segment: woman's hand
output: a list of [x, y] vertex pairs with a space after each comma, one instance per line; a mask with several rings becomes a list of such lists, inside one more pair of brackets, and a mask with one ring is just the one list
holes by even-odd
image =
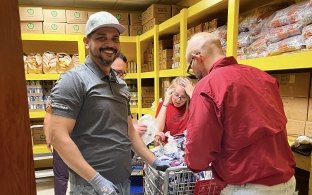
[[163, 132], [159, 132], [159, 130], [154, 137], [154, 142], [155, 146], [157, 146], [163, 144], [163, 143], [165, 140], [165, 134]]
[[182, 78], [180, 82], [180, 84], [184, 89], [187, 94], [191, 99], [192, 95], [194, 88], [192, 84], [188, 79], [184, 78]]
[[165, 99], [164, 98], [163, 105], [169, 106], [167, 105], [171, 103], [172, 103], [172, 97], [174, 90], [175, 92], [174, 88], [168, 88], [166, 92]]

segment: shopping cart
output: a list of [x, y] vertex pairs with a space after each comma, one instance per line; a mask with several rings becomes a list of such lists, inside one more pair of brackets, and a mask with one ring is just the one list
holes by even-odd
[[[210, 170], [208, 171], [202, 172], [198, 174], [191, 171], [184, 166], [182, 167], [171, 167], [166, 170], [166, 172], [161, 172], [156, 170], [149, 165], [145, 163], [144, 168], [145, 177], [144, 175], [144, 194], [147, 195], [219, 195], [220, 191], [215, 182], [212, 176], [212, 172]], [[198, 178], [202, 178], [199, 174], [205, 174], [205, 180], [201, 180]]]

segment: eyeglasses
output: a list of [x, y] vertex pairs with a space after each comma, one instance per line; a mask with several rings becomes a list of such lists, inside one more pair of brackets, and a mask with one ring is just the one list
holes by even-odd
[[[192, 57], [190, 62], [188, 66], [187, 73], [191, 76], [195, 76], [195, 75], [192, 68], [194, 58], [192, 53]], [[201, 53], [202, 52], [198, 52], [193, 55], [197, 55]]]
[[177, 100], [180, 99], [182, 101], [186, 101], [187, 97], [185, 96], [181, 96], [176, 93], [175, 94], [174, 92], [172, 97]]
[[114, 70], [116, 74], [116, 76], [121, 77], [125, 77], [127, 75], [126, 71], [119, 70], [115, 70], [114, 68]]

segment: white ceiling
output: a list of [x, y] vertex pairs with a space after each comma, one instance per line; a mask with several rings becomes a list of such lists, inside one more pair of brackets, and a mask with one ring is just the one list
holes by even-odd
[[68, 7], [83, 8], [102, 9], [123, 10], [143, 11], [150, 5], [154, 3], [165, 4], [178, 4], [185, 1], [186, 0], [19, 0], [19, 4], [22, 5], [40, 6], [47, 7]]

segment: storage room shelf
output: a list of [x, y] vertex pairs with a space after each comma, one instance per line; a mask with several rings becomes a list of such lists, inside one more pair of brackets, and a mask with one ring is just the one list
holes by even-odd
[[312, 68], [312, 51], [302, 51], [297, 53], [285, 54], [276, 56], [272, 56], [260, 58], [249, 59], [243, 60], [239, 60], [239, 63], [248, 65], [253, 66], [265, 71], [280, 70], [298, 69], [307, 68]]
[[78, 35], [60, 34], [27, 34], [23, 33], [21, 37], [22, 37], [22, 40], [26, 40], [43, 41], [82, 41], [83, 37], [83, 35]]
[[26, 74], [26, 80], [58, 80], [60, 76], [60, 74]]
[[44, 153], [42, 154], [34, 154], [34, 158], [35, 162], [37, 160], [44, 160], [53, 159], [53, 157], [51, 153]]
[[37, 144], [33, 145], [33, 152], [34, 156], [38, 154], [51, 154], [51, 152], [47, 149], [47, 145], [45, 144]]
[[120, 42], [127, 43], [136, 43], [136, 36], [120, 36]]
[[35, 178], [37, 179], [49, 177], [53, 177], [54, 176], [53, 169], [43, 169], [45, 170], [41, 170], [35, 171]]
[[137, 79], [138, 74], [136, 73], [127, 73], [126, 77], [124, 78], [127, 79]]
[[141, 110], [142, 114], [149, 114], [153, 116], [155, 116], [156, 115], [156, 111], [151, 109], [152, 108], [142, 108]]
[[140, 41], [144, 41], [150, 39], [152, 39], [154, 35], [154, 30], [153, 29], [155, 28], [151, 29], [150, 30], [146, 32], [141, 35], [140, 36]]
[[165, 70], [160, 70], [159, 73], [159, 77], [173, 77], [182, 76], [182, 71], [179, 69], [169, 69]]
[[130, 107], [131, 113], [138, 113], [138, 108], [136, 107]]
[[29, 111], [29, 115], [31, 119], [42, 118], [44, 118], [45, 114], [45, 111], [43, 110], [38, 111], [40, 110], [36, 111]]
[[179, 29], [180, 23], [181, 14], [180, 13], [167, 20], [159, 25], [159, 32], [161, 35], [164, 34], [178, 34], [180, 31], [180, 27]]
[[141, 78], [155, 78], [156, 77], [156, 73], [154, 71], [152, 72], [147, 72], [141, 73]]

